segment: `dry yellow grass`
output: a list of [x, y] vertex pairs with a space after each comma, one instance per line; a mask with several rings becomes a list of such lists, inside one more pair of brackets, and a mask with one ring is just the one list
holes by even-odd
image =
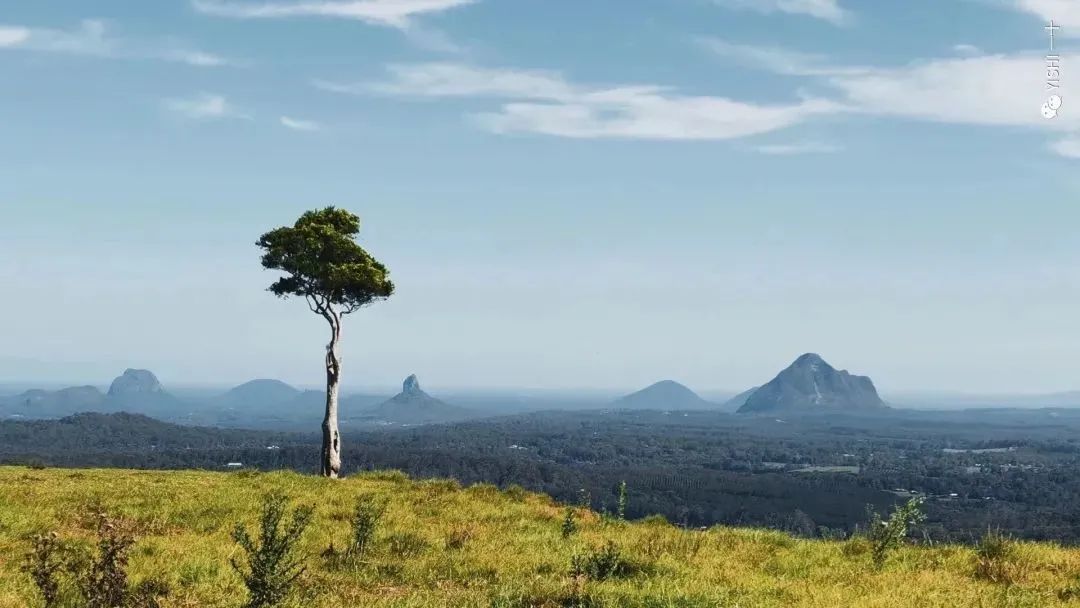
[[[974, 549], [959, 546], [907, 547], [894, 554], [880, 571], [873, 569], [865, 541], [838, 542], [795, 539], [778, 532], [718, 527], [702, 532], [681, 530], [660, 522], [604, 522], [593, 513], [579, 512], [579, 532], [567, 540], [560, 535], [563, 508], [544, 496], [480, 486], [461, 489], [452, 481], [413, 481], [396, 472], [365, 474], [334, 482], [292, 473], [232, 473], [0, 468], [0, 608], [41, 606], [31, 580], [19, 570], [31, 534], [53, 530], [71, 542], [91, 542], [92, 529], [84, 514], [97, 507], [131, 521], [141, 535], [132, 553], [131, 578], [164, 577], [172, 590], [165, 607], [240, 607], [246, 597], [241, 581], [228, 564], [240, 552], [229, 536], [235, 522], [255, 523], [262, 496], [272, 489], [281, 489], [297, 502], [317, 505], [316, 520], [302, 542], [308, 568], [288, 606], [468, 607], [581, 606], [702, 607], [943, 607], [999, 608], [1080, 605], [1066, 590], [1079, 587], [1080, 551], [1035, 543], [1018, 543], [1004, 567], [1011, 585], [978, 579]], [[390, 502], [374, 553], [365, 564], [341, 569], [319, 555], [332, 543], [341, 548], [349, 538], [349, 522], [358, 494], [376, 494]], [[572, 556], [602, 545], [611, 540], [640, 571], [630, 577], [604, 581], [575, 581], [569, 574]]]

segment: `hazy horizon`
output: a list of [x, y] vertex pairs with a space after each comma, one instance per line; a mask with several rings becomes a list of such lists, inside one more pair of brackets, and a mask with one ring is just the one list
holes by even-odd
[[[658, 382], [672, 380], [686, 386], [706, 399], [724, 400], [771, 380], [782, 368], [757, 382], [741, 387], [714, 387], [690, 385], [676, 378], [659, 378], [639, 386], [558, 386], [540, 387], [534, 386], [462, 385], [430, 384], [418, 373], [422, 388], [448, 396], [504, 396], [597, 399], [615, 398], [640, 390]], [[886, 400], [919, 401], [937, 398], [949, 400], [980, 399], [1017, 399], [1073, 393], [1080, 393], [1080, 389], [1016, 392], [989, 392], [973, 390], [946, 390], [931, 388], [899, 389], [883, 388], [871, 375], [879, 394]], [[201, 382], [197, 380], [162, 377], [151, 368], [167, 391], [220, 393], [253, 380], [278, 380], [300, 390], [325, 391], [325, 384], [314, 382], [293, 382], [283, 378], [261, 376], [222, 382]], [[0, 377], [0, 395], [15, 390], [39, 389], [53, 390], [74, 386], [93, 386], [106, 391], [113, 378], [123, 372], [124, 367], [106, 379], [85, 377], [65, 379], [61, 377], [17, 378]], [[398, 382], [390, 384], [370, 384], [344, 383], [343, 389], [346, 394], [393, 394], [399, 391], [407, 373]], [[849, 370], [845, 370], [858, 375], [867, 375]], [[0, 357], [0, 365], [4, 365], [4, 360]]]
[[[871, 377], [885, 396], [913, 390], [981, 394], [1053, 393], [1080, 389], [1080, 320], [1074, 312], [1080, 297], [1080, 110], [1042, 118], [1048, 18], [1065, 23], [1058, 42], [1066, 75], [1076, 55], [1079, 14], [1048, 15], [1034, 2], [685, 1], [658, 3], [577, 3], [427, 2], [387, 15], [355, 12], [283, 0], [295, 10], [260, 12], [260, 1], [141, 3], [0, 0], [0, 64], [9, 90], [0, 99], [0, 281], [0, 380], [106, 383], [129, 366], [151, 369], [166, 383], [229, 385], [260, 377], [319, 387], [328, 328], [299, 301], [279, 301], [264, 290], [276, 276], [261, 269], [255, 239], [311, 208], [337, 204], [362, 217], [361, 244], [389, 267], [397, 295], [347, 318], [343, 338], [345, 387], [394, 387], [413, 372], [429, 387], [630, 391], [670, 377], [700, 392], [742, 390], [767, 381], [804, 351], [818, 352], [836, 368]], [[1062, 80], [1064, 99], [1080, 99], [1080, 78]]]

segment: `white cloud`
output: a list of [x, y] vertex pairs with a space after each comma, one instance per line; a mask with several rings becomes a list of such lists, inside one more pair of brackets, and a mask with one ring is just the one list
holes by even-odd
[[316, 0], [268, 3], [239, 2], [223, 0], [192, 0], [192, 6], [199, 12], [216, 16], [246, 19], [304, 17], [323, 17], [353, 19], [373, 24], [406, 29], [413, 17], [424, 14], [440, 12], [474, 3], [478, 0]]
[[169, 60], [188, 64], [193, 66], [204, 67], [239, 66], [239, 62], [214, 54], [200, 51], [184, 50], [175, 50], [163, 54], [162, 57]]
[[99, 56], [112, 56], [116, 54], [116, 42], [106, 35], [106, 24], [100, 20], [83, 20], [77, 29], [66, 30], [43, 28], [33, 28], [17, 26], [0, 28], [0, 31], [16, 32], [4, 47], [46, 52], [64, 53]]
[[842, 148], [836, 145], [819, 142], [795, 142], [797, 143], [775, 144], [760, 145], [755, 147], [758, 152], [769, 155], [793, 155], [833, 153], [840, 152]]
[[969, 44], [957, 44], [952, 47], [952, 50], [956, 53], [965, 56], [977, 56], [983, 54], [982, 50], [976, 46]]
[[850, 23], [853, 19], [851, 13], [841, 7], [837, 0], [712, 0], [715, 4], [729, 8], [741, 10], [750, 10], [761, 13], [768, 14], [779, 12], [783, 13], [805, 15], [827, 21], [837, 25], [844, 25]]
[[822, 76], [865, 73], [873, 68], [854, 66], [840, 66], [831, 64], [825, 56], [777, 47], [737, 44], [713, 37], [697, 38], [697, 43], [707, 50], [721, 57], [730, 59], [739, 64], [763, 69], [776, 74], [798, 76]]
[[[1080, 81], [1063, 81], [1058, 93], [1066, 100], [1066, 107], [1054, 120], [1046, 120], [1039, 111], [1049, 95], [1045, 80], [1045, 59], [1039, 52], [940, 58], [892, 67], [848, 66], [831, 63], [826, 57], [774, 48], [753, 47], [713, 39], [698, 41], [721, 55], [780, 74], [810, 78], [818, 95], [800, 94], [799, 99], [780, 104], [744, 101], [718, 96], [684, 94], [675, 89], [656, 85], [596, 85], [571, 82], [558, 72], [515, 69], [487, 69], [459, 63], [427, 63], [388, 66], [390, 78], [382, 82], [346, 83], [320, 80], [313, 84], [323, 90], [356, 95], [386, 94], [427, 98], [461, 97], [487, 104], [471, 116], [475, 123], [495, 133], [536, 133], [575, 138], [617, 138], [695, 140], [729, 139], [776, 131], [827, 115], [856, 114], [931, 122], [1036, 129], [1059, 133], [1058, 138], [1080, 130], [1080, 111], [1070, 112], [1069, 99], [1080, 99]], [[833, 145], [784, 144], [758, 147], [759, 153], [786, 154], [836, 151]], [[1056, 150], [1072, 150], [1073, 143], [1058, 143]]]
[[559, 73], [550, 71], [510, 69], [489, 69], [454, 63], [425, 63], [421, 64], [398, 64], [387, 66], [393, 78], [388, 82], [371, 85], [335, 85], [331, 83], [320, 83], [325, 88], [342, 92], [360, 92], [364, 90], [403, 95], [437, 97], [484, 97], [542, 99], [561, 101], [570, 101], [577, 98], [580, 92], [577, 88], [566, 82]]
[[107, 23], [101, 20], [90, 19], [82, 21], [78, 27], [69, 30], [61, 29], [14, 26], [0, 26], [0, 49], [8, 49], [109, 58], [150, 59], [183, 63], [194, 66], [211, 67], [230, 65], [238, 65], [238, 63], [220, 56], [197, 50], [178, 48], [167, 48], [160, 44], [120, 38], [112, 35]]
[[289, 129], [299, 131], [318, 131], [322, 129], [322, 125], [318, 122], [291, 118], [287, 116], [280, 116], [280, 124]]
[[165, 107], [171, 111], [192, 119], [250, 118], [246, 114], [242, 113], [223, 96], [214, 94], [203, 93], [193, 97], [170, 99], [165, 101]]
[[[1046, 87], [1045, 58], [1038, 53], [1008, 55], [988, 55], [976, 57], [939, 59], [898, 68], [878, 69], [864, 74], [829, 77], [828, 82], [844, 94], [846, 102], [863, 112], [950, 123], [1007, 126], [1033, 127], [1047, 129], [1080, 127], [1080, 112], [1062, 112], [1055, 120], [1045, 120], [1039, 110], [1050, 93]], [[1080, 97], [1080, 81], [1063, 81], [1059, 94], [1067, 100]]]
[[[972, 47], [959, 47], [973, 56], [939, 58], [896, 67], [849, 66], [832, 63], [826, 57], [781, 48], [740, 45], [713, 38], [698, 39], [699, 44], [713, 53], [741, 64], [754, 66], [780, 75], [807, 77], [841, 95], [833, 101], [854, 112], [951, 123], [1052, 128], [1080, 126], [1080, 112], [1062, 112], [1055, 120], [1047, 121], [1039, 111], [1049, 94], [1046, 83], [1045, 52], [987, 55]], [[1080, 80], [1062, 80], [1061, 90], [1055, 91], [1067, 100], [1080, 96]]]
[[1058, 25], [1062, 26], [1057, 35], [1073, 37], [1080, 36], [1080, 3], [1075, 0], [1009, 0], [1017, 10], [1024, 11], [1036, 16], [1047, 24], [1052, 20]]
[[460, 97], [493, 99], [499, 101], [497, 108], [474, 115], [474, 120], [486, 129], [498, 133], [534, 133], [574, 138], [623, 138], [665, 140], [715, 140], [736, 138], [781, 129], [804, 121], [811, 116], [839, 111], [835, 103], [817, 99], [806, 99], [786, 104], [765, 105], [713, 96], [685, 96], [669, 88], [651, 85], [605, 86], [578, 85], [553, 72], [480, 68], [461, 64], [429, 63], [390, 66], [391, 81], [377, 84], [345, 84], [322, 81], [314, 83], [319, 88], [340, 93], [361, 94], [381, 93], [421, 97]]
[[1051, 150], [1062, 157], [1074, 159], [1080, 159], [1080, 138], [1074, 137], [1060, 140], [1052, 143], [1050, 146]]
[[0, 26], [0, 48], [17, 46], [26, 42], [30, 36], [30, 30], [22, 27], [14, 27]]

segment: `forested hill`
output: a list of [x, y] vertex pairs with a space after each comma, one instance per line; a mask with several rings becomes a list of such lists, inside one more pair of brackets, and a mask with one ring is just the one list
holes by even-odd
[[313, 436], [305, 434], [226, 429], [177, 425], [160, 421], [140, 414], [120, 413], [111, 414], [81, 413], [56, 420], [10, 421], [0, 422], [0, 453], [38, 453], [45, 455], [76, 451], [94, 451], [199, 450], [223, 448], [247, 448], [299, 443], [312, 443]]
[[[550, 412], [463, 423], [376, 431], [344, 430], [344, 474], [365, 470], [399, 469], [417, 477], [450, 477], [465, 483], [489, 482], [504, 488], [516, 484], [567, 501], [576, 501], [584, 489], [595, 509], [615, 508], [620, 481], [630, 486], [628, 516], [636, 518], [658, 513], [681, 525], [698, 526], [718, 523], [781, 528], [806, 536], [844, 534], [865, 523], [867, 503], [881, 512], [914, 493], [927, 495], [927, 534], [936, 540], [973, 541], [989, 527], [1020, 537], [1080, 543], [1080, 412], [1066, 409], [1018, 412], [924, 413], [891, 411], [887, 415], [760, 418], [701, 412], [664, 413], [652, 411]], [[0, 463], [58, 466], [181, 469], [185, 468], [224, 469], [230, 463], [263, 470], [289, 468], [310, 474], [318, 467], [318, 435], [178, 426], [131, 414], [86, 414], [53, 421], [0, 421]]]

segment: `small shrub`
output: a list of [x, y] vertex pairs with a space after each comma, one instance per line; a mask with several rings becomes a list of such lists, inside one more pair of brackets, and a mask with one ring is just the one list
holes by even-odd
[[407, 558], [419, 555], [428, 549], [429, 545], [425, 539], [411, 532], [398, 532], [387, 536], [386, 541], [387, 545], [391, 553], [395, 556], [401, 558]]
[[[127, 569], [130, 551], [136, 540], [130, 531], [130, 522], [114, 519], [100, 512], [93, 515], [98, 519], [97, 531], [98, 539], [96, 552], [89, 555], [78, 555], [60, 542], [56, 533], [35, 536], [23, 570], [29, 574], [42, 596], [46, 608], [74, 605], [84, 608], [159, 608], [158, 599], [168, 595], [169, 587], [158, 579], [148, 579], [133, 588], [129, 587]], [[74, 586], [83, 600], [73, 604], [71, 594], [64, 591]]]
[[352, 521], [352, 536], [351, 543], [346, 553], [349, 558], [362, 558], [369, 549], [373, 545], [378, 526], [386, 510], [386, 504], [369, 495], [362, 495], [358, 498]]
[[618, 487], [618, 494], [617, 509], [616, 514], [618, 520], [626, 520], [626, 510], [628, 498], [627, 495], [627, 485], [625, 481], [621, 481]]
[[573, 578], [578, 579], [583, 577], [595, 581], [602, 581], [614, 578], [623, 578], [631, 576], [636, 572], [637, 568], [623, 556], [613, 541], [608, 541], [604, 547], [583, 555], [579, 554], [572, 556], [570, 573]]
[[996, 583], [1012, 584], [1009, 569], [1009, 564], [1015, 547], [1011, 539], [997, 530], [988, 530], [979, 541], [976, 546], [976, 564], [975, 577], [981, 579]]
[[825, 526], [818, 526], [817, 531], [817, 536], [823, 540], [836, 541], [842, 541], [848, 538], [847, 532], [841, 528], [832, 528]]
[[572, 508], [567, 507], [565, 510], [561, 528], [561, 532], [562, 538], [566, 539], [573, 535], [577, 530], [577, 525], [574, 512]]
[[32, 547], [26, 558], [23, 571], [30, 575], [44, 600], [46, 608], [52, 608], [58, 605], [60, 597], [60, 574], [65, 567], [64, 548], [61, 544], [56, 533], [52, 533], [33, 536]]
[[129, 598], [127, 570], [130, 549], [136, 541], [122, 523], [103, 514], [99, 514], [97, 553], [78, 576], [78, 585], [88, 608], [113, 608], [131, 605], [133, 598]]
[[258, 539], [252, 539], [243, 524], [237, 524], [232, 537], [245, 552], [247, 565], [243, 566], [235, 560], [231, 561], [233, 568], [240, 574], [249, 593], [248, 608], [260, 608], [278, 605], [288, 596], [296, 580], [305, 570], [296, 554], [298, 542], [311, 521], [314, 510], [312, 506], [302, 506], [295, 509], [290, 520], [284, 523], [289, 499], [277, 491], [265, 497], [261, 512]]
[[904, 504], [897, 507], [888, 520], [882, 520], [879, 514], [872, 512], [868, 533], [868, 537], [872, 544], [872, 554], [874, 565], [879, 568], [883, 566], [888, 554], [900, 547], [912, 528], [925, 520], [925, 515], [922, 510], [924, 499], [920, 497], [914, 497]]
[[462, 548], [474, 537], [475, 533], [474, 529], [470, 526], [461, 526], [453, 529], [445, 540], [445, 548], [448, 550], [458, 550]]
[[592, 509], [592, 498], [591, 494], [585, 488], [581, 488], [578, 493], [578, 506], [585, 509]]

